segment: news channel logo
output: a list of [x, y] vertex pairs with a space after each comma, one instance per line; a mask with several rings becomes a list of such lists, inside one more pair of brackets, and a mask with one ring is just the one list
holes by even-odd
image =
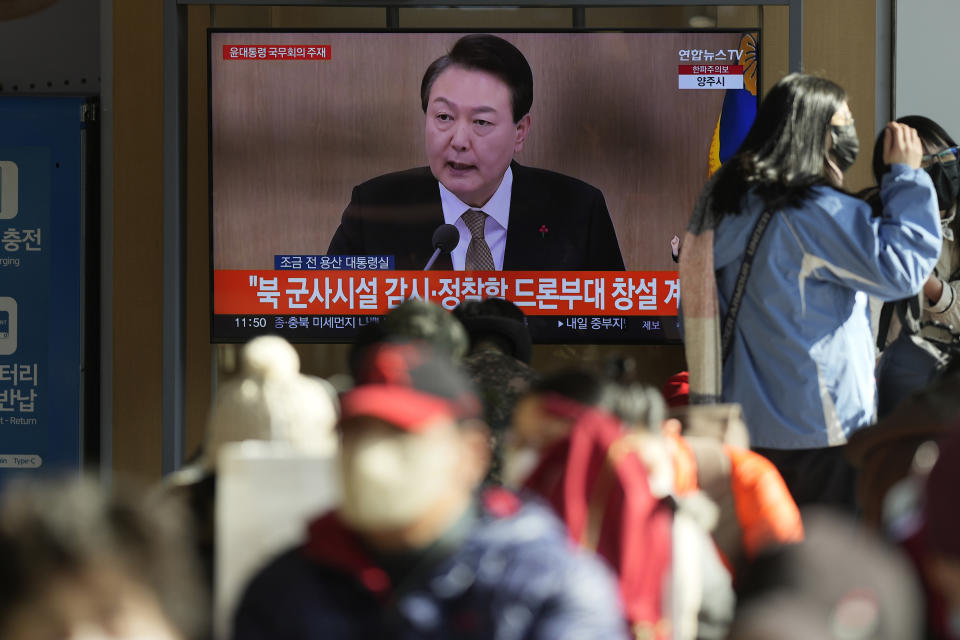
[[0, 220], [5, 219], [11, 219], [17, 216], [19, 203], [19, 195], [18, 191], [19, 183], [19, 172], [17, 164], [11, 161], [6, 161], [0, 160]]
[[17, 346], [17, 303], [13, 298], [7, 297], [0, 297], [0, 356], [12, 355], [16, 352]]

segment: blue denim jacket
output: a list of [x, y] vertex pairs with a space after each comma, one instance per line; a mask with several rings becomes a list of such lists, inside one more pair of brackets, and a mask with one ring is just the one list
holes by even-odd
[[[874, 218], [867, 203], [829, 187], [819, 185], [801, 207], [776, 211], [758, 247], [741, 306], [729, 357], [723, 365], [723, 400], [742, 404], [753, 446], [780, 449], [811, 449], [844, 444], [852, 432], [873, 422], [876, 402], [874, 359], [867, 294], [889, 301], [916, 294], [936, 265], [942, 242], [936, 194], [927, 173], [898, 164], [885, 176], [881, 188], [884, 215]], [[720, 318], [725, 314], [743, 258], [744, 248], [763, 209], [762, 200], [752, 191], [745, 196], [743, 214], [726, 216], [715, 229], [714, 248]]]

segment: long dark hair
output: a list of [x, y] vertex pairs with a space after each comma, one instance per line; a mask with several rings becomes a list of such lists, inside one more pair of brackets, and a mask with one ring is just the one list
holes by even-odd
[[828, 158], [826, 141], [831, 119], [846, 101], [846, 93], [840, 86], [824, 78], [795, 73], [786, 76], [773, 87], [761, 105], [754, 123], [740, 148], [717, 173], [709, 188], [711, 214], [718, 218], [740, 212], [742, 197], [753, 187], [769, 208], [798, 205], [808, 196], [812, 186], [829, 183], [825, 175]]

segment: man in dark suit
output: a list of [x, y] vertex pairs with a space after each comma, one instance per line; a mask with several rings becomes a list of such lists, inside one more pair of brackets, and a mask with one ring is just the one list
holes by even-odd
[[530, 128], [533, 83], [532, 72], [522, 53], [507, 41], [491, 35], [477, 34], [461, 37], [448, 54], [434, 61], [425, 72], [421, 86], [421, 99], [425, 117], [425, 144], [429, 166], [380, 176], [357, 186], [326, 253], [331, 254], [394, 255], [397, 269], [422, 269], [433, 252], [433, 231], [443, 223], [455, 225], [460, 233], [459, 245], [436, 261], [434, 269], [479, 270], [624, 270], [624, 266], [616, 235], [601, 191], [583, 182], [554, 172], [521, 166], [512, 157], [521, 150]]

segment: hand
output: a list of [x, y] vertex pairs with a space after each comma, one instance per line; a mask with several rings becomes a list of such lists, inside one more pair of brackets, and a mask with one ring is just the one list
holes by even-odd
[[923, 152], [919, 137], [915, 129], [900, 123], [890, 122], [885, 129], [884, 136], [883, 156], [885, 164], [905, 164], [914, 169], [919, 169]]
[[931, 275], [923, 286], [923, 293], [927, 300], [932, 304], [936, 304], [940, 299], [943, 293], [943, 283], [936, 276]]
[[680, 242], [680, 238], [675, 234], [672, 238], [670, 242], [671, 249], [674, 255], [677, 255], [679, 252]]

